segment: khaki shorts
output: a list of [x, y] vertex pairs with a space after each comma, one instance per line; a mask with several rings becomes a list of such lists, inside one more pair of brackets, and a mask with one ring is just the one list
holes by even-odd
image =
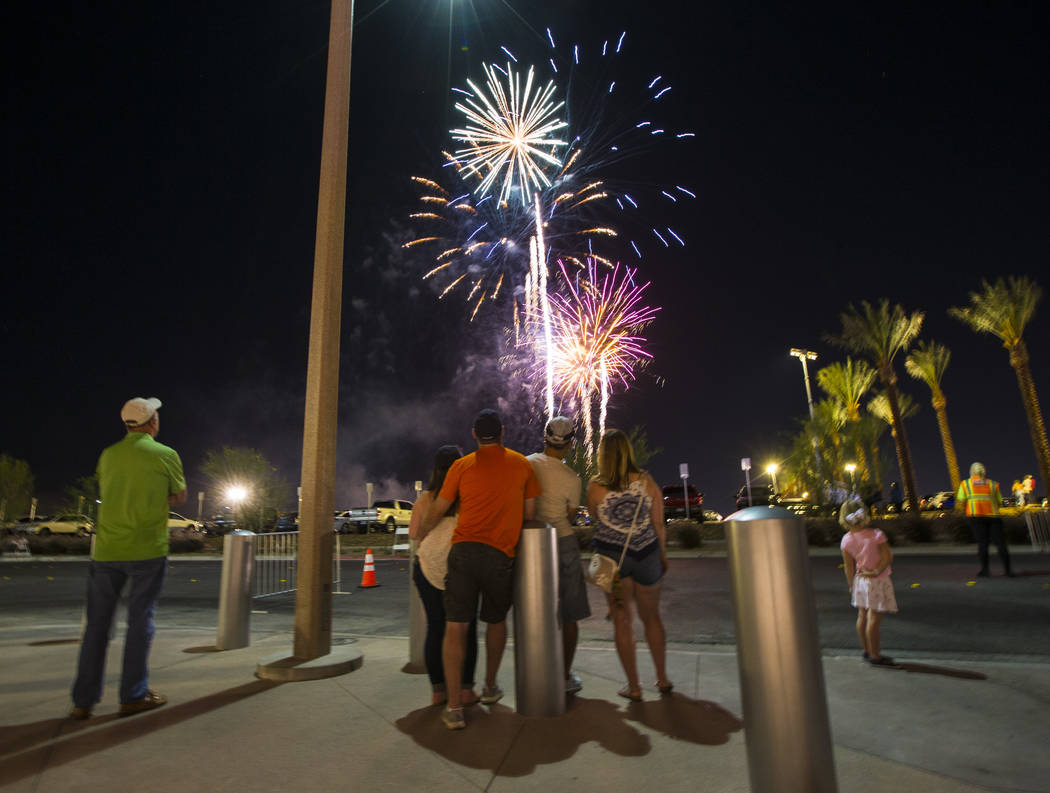
[[562, 622], [575, 622], [591, 616], [578, 541], [575, 535], [558, 538], [559, 574], [559, 612]]

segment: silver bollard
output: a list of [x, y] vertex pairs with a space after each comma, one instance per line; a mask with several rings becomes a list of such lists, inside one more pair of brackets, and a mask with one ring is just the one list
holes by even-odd
[[537, 521], [525, 521], [518, 547], [514, 571], [514, 601], [515, 686], [517, 711], [520, 715], [549, 717], [564, 715], [566, 707], [564, 653], [558, 611], [558, 555], [556, 530], [548, 524]]
[[414, 580], [414, 571], [416, 560], [417, 541], [410, 539], [409, 574], [409, 659], [400, 671], [412, 674], [421, 674], [427, 672], [425, 660], [425, 642], [427, 630], [427, 621], [425, 611]]
[[250, 624], [255, 533], [244, 530], [236, 530], [224, 536], [223, 557], [216, 648], [222, 651], [250, 646]]
[[837, 787], [813, 593], [811, 588], [807, 542], [803, 521], [789, 511], [778, 507], [758, 506], [740, 510], [727, 518], [727, 534], [735, 617], [738, 661], [751, 786], [754, 793], [837, 793]]

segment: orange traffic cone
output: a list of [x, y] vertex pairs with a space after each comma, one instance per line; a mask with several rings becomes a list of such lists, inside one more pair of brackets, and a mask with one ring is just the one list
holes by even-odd
[[376, 580], [375, 567], [373, 553], [370, 547], [366, 552], [362, 578], [359, 588], [368, 588], [380, 586]]

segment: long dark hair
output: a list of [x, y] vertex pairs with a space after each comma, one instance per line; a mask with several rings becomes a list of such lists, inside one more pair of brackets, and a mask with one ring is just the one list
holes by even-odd
[[450, 468], [455, 461], [463, 456], [462, 448], [455, 445], [442, 445], [435, 454], [433, 468], [426, 489], [436, 496], [438, 495]]

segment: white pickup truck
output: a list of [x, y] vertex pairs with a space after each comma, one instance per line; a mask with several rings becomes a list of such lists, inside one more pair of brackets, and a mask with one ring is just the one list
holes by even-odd
[[371, 531], [385, 531], [393, 534], [398, 526], [409, 526], [413, 502], [401, 499], [377, 500], [372, 508], [360, 507], [335, 512], [334, 531], [341, 533], [365, 533]]

